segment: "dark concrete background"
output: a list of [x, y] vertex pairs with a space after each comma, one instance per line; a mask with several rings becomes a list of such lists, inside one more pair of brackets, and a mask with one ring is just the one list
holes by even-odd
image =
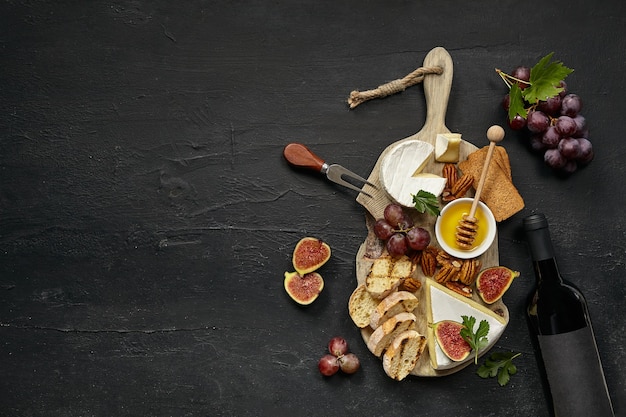
[[[520, 229], [522, 217], [541, 210], [549, 217], [563, 275], [580, 286], [587, 297], [608, 382], [618, 414], [626, 409], [624, 267], [626, 261], [623, 133], [626, 5], [610, 1], [488, 1], [484, 2], [392, 1], [63, 1], [15, 0], [0, 5], [0, 416], [228, 416], [293, 415], [548, 416], [524, 315], [525, 299], [535, 280]], [[353, 192], [290, 168], [280, 154], [286, 142], [305, 142], [320, 154], [367, 177], [381, 151], [393, 142], [417, 132], [424, 122], [425, 108], [422, 86], [349, 110], [345, 100], [352, 89], [369, 89], [419, 68], [429, 49], [443, 45], [453, 57], [455, 69], [446, 126], [481, 147], [487, 126], [505, 121], [500, 101], [507, 89], [493, 70], [533, 64], [550, 52], [576, 71], [567, 79], [570, 90], [582, 96], [596, 155], [591, 165], [566, 179], [555, 176], [525, 146], [520, 135], [508, 129], [504, 145], [511, 158], [514, 181], [526, 202], [526, 209], [499, 226], [500, 263], [523, 273], [504, 297], [512, 318], [496, 349], [523, 352], [516, 361], [519, 371], [505, 388], [477, 376], [472, 366], [445, 378], [409, 378], [399, 384], [386, 377], [378, 360], [369, 354], [347, 312], [347, 300], [355, 285], [355, 254], [366, 235], [364, 212]], [[322, 270], [327, 286], [318, 300], [307, 308], [299, 308], [283, 291], [283, 273], [291, 268], [291, 252], [296, 242], [307, 234], [327, 240], [334, 255]], [[315, 368], [329, 338], [344, 335], [363, 362], [361, 372], [349, 377], [322, 378]]]

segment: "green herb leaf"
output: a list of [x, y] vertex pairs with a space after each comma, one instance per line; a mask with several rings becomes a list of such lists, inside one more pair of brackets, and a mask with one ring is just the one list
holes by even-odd
[[475, 317], [462, 315], [464, 329], [463, 327], [460, 332], [461, 336], [470, 346], [475, 352], [475, 357], [474, 362], [478, 365], [478, 357], [479, 351], [488, 345], [488, 340], [487, 336], [489, 332], [489, 323], [485, 320], [481, 320], [475, 333], [474, 328], [476, 321]]
[[519, 114], [521, 117], [526, 118], [527, 116], [527, 111], [525, 107], [524, 99], [522, 95], [522, 91], [518, 85], [519, 84], [512, 84], [509, 93], [510, 99], [509, 104], [509, 108], [508, 112], [509, 120], [513, 120], [514, 117]]
[[489, 356], [477, 371], [478, 375], [483, 378], [496, 377], [500, 386], [508, 384], [511, 375], [514, 375], [517, 371], [517, 367], [512, 362], [515, 358], [521, 355], [521, 353], [505, 352], [496, 352]]
[[419, 190], [417, 194], [413, 195], [413, 199], [414, 205], [417, 210], [422, 213], [426, 212], [433, 215], [438, 216], [440, 213], [439, 202], [436, 196], [433, 194], [424, 190]]
[[574, 71], [574, 70], [563, 65], [560, 61], [552, 60], [554, 53], [552, 52], [541, 59], [536, 65], [531, 68], [530, 75], [526, 88], [522, 89], [518, 85], [519, 80], [499, 70], [496, 70], [509, 87], [509, 102], [508, 117], [510, 121], [518, 114], [526, 119], [528, 110], [534, 107], [538, 102], [557, 95], [564, 89], [558, 84]]
[[562, 88], [558, 87], [559, 82], [567, 77], [573, 70], [565, 66], [559, 61], [552, 61], [553, 52], [544, 57], [531, 69], [530, 73], [529, 86], [522, 91], [522, 95], [528, 103], [533, 104], [537, 103], [541, 100], [545, 100], [550, 97], [558, 95]]

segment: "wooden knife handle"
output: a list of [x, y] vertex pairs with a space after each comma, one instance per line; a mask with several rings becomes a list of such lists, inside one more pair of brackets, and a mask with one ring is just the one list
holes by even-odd
[[305, 145], [298, 143], [291, 143], [286, 145], [283, 152], [284, 157], [291, 165], [306, 168], [320, 172], [325, 162], [318, 156], [308, 149]]

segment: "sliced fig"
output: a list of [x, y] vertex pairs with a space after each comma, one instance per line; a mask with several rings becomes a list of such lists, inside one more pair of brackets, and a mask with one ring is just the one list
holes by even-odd
[[302, 305], [308, 305], [317, 299], [324, 286], [324, 282], [322, 277], [319, 273], [315, 272], [302, 275], [296, 272], [285, 272], [284, 285], [286, 291], [293, 300]]
[[479, 274], [476, 281], [476, 287], [479, 294], [483, 301], [488, 304], [492, 304], [499, 300], [509, 288], [514, 278], [518, 277], [521, 273], [502, 266], [494, 266], [482, 270]]
[[304, 275], [318, 269], [328, 261], [331, 255], [331, 247], [320, 239], [312, 237], [305, 237], [298, 242], [294, 250], [292, 258], [294, 268], [300, 275]]
[[460, 333], [464, 326], [463, 324], [452, 320], [442, 320], [432, 325], [435, 337], [438, 344], [446, 356], [453, 361], [462, 361], [468, 357], [472, 349], [466, 340], [464, 340]]

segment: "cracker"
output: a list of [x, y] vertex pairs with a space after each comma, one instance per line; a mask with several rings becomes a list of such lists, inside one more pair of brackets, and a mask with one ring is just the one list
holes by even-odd
[[[508, 155], [505, 149], [500, 146], [496, 146], [494, 150], [493, 158], [488, 170], [481, 196], [481, 200], [488, 206], [493, 213], [497, 223], [507, 219], [524, 208], [524, 204], [523, 199], [514, 185], [512, 181], [512, 176], [510, 163]], [[474, 176], [474, 188], [477, 188], [488, 149], [488, 145], [468, 155], [467, 159], [458, 164], [459, 168], [463, 173], [467, 173]]]

